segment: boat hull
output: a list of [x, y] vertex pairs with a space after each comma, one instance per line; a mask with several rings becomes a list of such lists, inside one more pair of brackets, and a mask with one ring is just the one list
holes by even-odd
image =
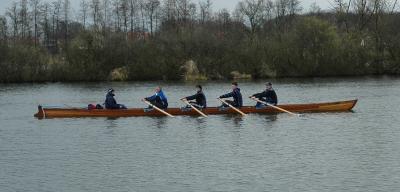
[[[147, 116], [166, 116], [158, 111], [154, 110], [149, 112], [145, 112], [143, 108], [119, 109], [115, 110], [101, 109], [96, 109], [92, 110], [75, 108], [46, 108], [39, 106], [38, 111], [34, 116], [40, 119], [45, 118], [68, 118], [91, 117], [124, 117]], [[278, 105], [282, 108], [292, 112], [302, 113], [319, 112], [342, 112], [351, 111], [357, 103], [357, 100], [348, 100], [350, 101], [345, 101], [322, 103], [300, 104], [296, 104]], [[239, 109], [243, 112], [249, 114], [253, 113], [262, 114], [267, 114], [280, 113], [282, 112], [270, 107], [262, 109], [257, 109], [252, 106], [246, 106]], [[171, 108], [166, 110], [169, 113], [175, 116], [200, 116], [197, 112], [193, 110], [187, 111], [183, 111], [179, 108]], [[202, 112], [208, 115], [237, 114], [237, 112], [231, 109], [221, 111], [216, 107], [211, 107], [206, 109], [202, 110]]]

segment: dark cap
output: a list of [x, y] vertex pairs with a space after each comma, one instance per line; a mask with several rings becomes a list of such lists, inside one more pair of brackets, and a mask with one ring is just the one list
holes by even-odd
[[107, 92], [110, 93], [114, 92], [114, 89], [110, 88], [110, 90], [109, 88]]
[[272, 83], [270, 82], [268, 82], [264, 85], [272, 86]]
[[238, 86], [238, 83], [236, 82], [232, 82], [232, 85]]
[[202, 86], [200, 85], [196, 85], [196, 88], [198, 88], [202, 90]]

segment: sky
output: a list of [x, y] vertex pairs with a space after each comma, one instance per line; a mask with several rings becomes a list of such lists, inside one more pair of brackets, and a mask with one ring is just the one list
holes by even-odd
[[[229, 10], [233, 10], [236, 7], [237, 3], [241, 0], [211, 0], [213, 4], [213, 9], [217, 10], [225, 8]], [[315, 2], [319, 6], [323, 9], [329, 9], [330, 7], [330, 2], [333, 0], [300, 0], [302, 4], [303, 10], [308, 10], [311, 4]], [[12, 2], [16, 0], [0, 0], [0, 15], [4, 15], [5, 12], [8, 7], [10, 7], [11, 3]], [[78, 9], [79, 4], [80, 0], [70, 0], [70, 1], [72, 5], [73, 9]], [[200, 0], [191, 0], [195, 2]], [[52, 0], [47, 0], [50, 1]]]

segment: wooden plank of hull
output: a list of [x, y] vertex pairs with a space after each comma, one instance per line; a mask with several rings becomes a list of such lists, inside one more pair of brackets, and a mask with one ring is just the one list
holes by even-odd
[[[86, 117], [122, 117], [145, 116], [166, 116], [158, 111], [154, 110], [150, 112], [144, 112], [143, 108], [135, 108], [120, 110], [114, 110], [96, 109], [92, 110], [84, 109], [79, 109], [47, 108], [42, 108], [39, 106], [38, 114], [37, 112], [34, 117], [41, 118], [63, 118]], [[358, 100], [350, 100], [348, 101], [344, 101], [325, 103], [303, 104], [298, 104], [278, 105], [282, 108], [294, 112], [306, 113], [309, 112], [331, 112], [350, 111], [354, 107]], [[275, 113], [280, 113], [282, 112], [270, 107], [263, 109], [256, 109], [252, 106], [247, 106], [240, 109], [245, 113], [258, 113], [262, 114]], [[200, 115], [194, 110], [188, 111], [183, 111], [179, 108], [171, 108], [165, 111], [169, 113], [176, 116], [182, 115], [191, 116], [196, 116]], [[234, 110], [230, 109], [222, 111], [215, 107], [211, 107], [202, 111], [208, 115], [233, 114], [237, 114]]]

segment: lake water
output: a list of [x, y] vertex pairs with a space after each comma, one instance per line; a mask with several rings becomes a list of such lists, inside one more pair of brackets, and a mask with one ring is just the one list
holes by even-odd
[[[185, 117], [167, 118], [136, 117], [112, 119], [103, 118], [53, 119], [38, 120], [33, 117], [38, 105], [82, 107], [90, 103], [103, 103], [106, 89], [113, 87], [116, 91], [117, 101], [131, 107], [145, 107], [139, 99], [151, 94], [158, 83], [162, 85], [170, 101], [170, 106], [182, 106], [178, 99], [194, 92], [194, 84], [174, 82], [89, 83], [64, 83], [0, 85], [0, 192], [75, 191], [109, 192], [130, 191], [330, 191], [398, 191], [400, 187], [400, 78], [371, 78], [286, 79], [273, 81], [281, 103], [301, 103], [344, 100], [359, 98], [359, 102], [353, 112], [308, 114], [298, 118], [286, 114], [272, 115], [250, 115], [245, 118], [235, 115], [211, 116], [207, 118]], [[229, 82], [209, 82], [204, 84], [210, 107], [218, 104], [217, 97], [231, 88]], [[263, 82], [240, 82], [242, 93], [247, 96], [264, 88]], [[255, 104], [245, 98], [245, 105]]]

